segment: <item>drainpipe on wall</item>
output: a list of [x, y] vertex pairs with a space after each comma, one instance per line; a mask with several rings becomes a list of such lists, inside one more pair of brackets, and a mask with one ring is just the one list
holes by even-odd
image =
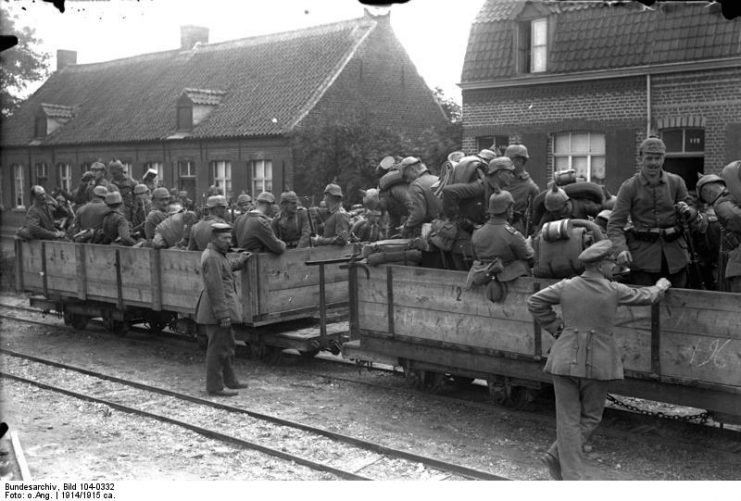
[[647, 105], [646, 114], [646, 137], [651, 136], [651, 124], [652, 120], [651, 111], [651, 78], [650, 74], [646, 74], [646, 90], [647, 102], [646, 107]]

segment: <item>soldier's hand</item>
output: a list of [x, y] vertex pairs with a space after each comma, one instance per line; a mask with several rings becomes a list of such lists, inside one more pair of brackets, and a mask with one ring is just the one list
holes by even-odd
[[676, 204], [677, 211], [678, 210], [682, 216], [689, 220], [694, 220], [697, 215], [697, 210], [689, 206], [686, 202], [681, 201]]
[[231, 319], [227, 317], [228, 318], [221, 319], [219, 322], [219, 327], [224, 328], [229, 328], [231, 325]]
[[660, 288], [664, 291], [668, 290], [672, 285], [670, 281], [667, 279], [662, 277], [657, 281], [655, 285]]
[[240, 262], [241, 264], [245, 264], [252, 256], [252, 253], [250, 252], [242, 252], [240, 256]]
[[66, 233], [63, 231], [59, 230], [54, 233], [56, 239], [62, 239], [66, 238]]
[[626, 265], [630, 265], [632, 262], [632, 255], [630, 251], [626, 250], [624, 250], [619, 253], [617, 257], [617, 264], [622, 265], [620, 266]]

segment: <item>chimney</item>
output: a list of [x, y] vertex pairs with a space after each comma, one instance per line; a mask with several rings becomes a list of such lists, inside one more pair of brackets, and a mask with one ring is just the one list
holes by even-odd
[[189, 25], [185, 26], [181, 26], [181, 50], [191, 50], [196, 43], [204, 44], [208, 43], [209, 32], [209, 28], [198, 26]]
[[61, 70], [68, 65], [72, 65], [77, 64], [77, 52], [70, 50], [63, 50], [59, 49], [61, 50], [57, 50], [57, 71]]

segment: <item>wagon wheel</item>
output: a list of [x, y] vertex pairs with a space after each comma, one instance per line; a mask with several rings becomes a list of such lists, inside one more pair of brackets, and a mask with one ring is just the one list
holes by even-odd
[[277, 365], [280, 361], [282, 357], [282, 348], [262, 344], [260, 347], [258, 353], [258, 359], [263, 362], [269, 365]]
[[83, 315], [75, 314], [70, 312], [64, 311], [64, 323], [71, 326], [77, 330], [83, 330], [87, 325], [88, 321], [88, 317]]
[[204, 351], [207, 349], [208, 345], [208, 338], [205, 334], [198, 332], [195, 337], [196, 341], [198, 347]]
[[410, 370], [405, 366], [405, 373], [410, 384], [416, 389], [429, 393], [438, 393], [443, 387], [445, 380], [444, 374], [428, 371], [414, 369]]
[[536, 390], [530, 388], [519, 386], [514, 386], [511, 390], [505, 406], [517, 410], [531, 410], [533, 407], [533, 402], [535, 401], [537, 394]]
[[157, 334], [161, 333], [163, 329], [169, 325], [171, 319], [169, 314], [165, 314], [154, 312], [146, 312], [144, 317], [145, 323], [147, 327], [151, 334]]
[[115, 320], [111, 315], [104, 317], [104, 325], [107, 330], [119, 336], [125, 335], [128, 329], [128, 322]]

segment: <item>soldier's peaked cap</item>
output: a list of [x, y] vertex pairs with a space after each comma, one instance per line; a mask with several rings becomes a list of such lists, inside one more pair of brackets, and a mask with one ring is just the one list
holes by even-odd
[[257, 197], [256, 201], [260, 202], [264, 202], [272, 204], [275, 203], [275, 198], [273, 194], [269, 192], [261, 192]]
[[664, 142], [660, 138], [654, 137], [649, 137], [643, 141], [638, 150], [644, 154], [648, 153], [655, 154], [666, 154], [666, 147]]
[[332, 183], [331, 183], [326, 186], [326, 187], [324, 191], [324, 194], [328, 194], [330, 195], [339, 197], [343, 197], [343, 194], [340, 186], [336, 184]]
[[594, 263], [610, 257], [614, 254], [614, 247], [610, 239], [604, 239], [590, 246], [579, 254], [578, 259], [584, 263]]
[[227, 202], [225, 197], [220, 195], [208, 197], [206, 204], [207, 208], [213, 208], [221, 206], [222, 207], [227, 207]]
[[211, 224], [212, 234], [231, 232], [232, 228], [232, 226], [228, 224], [218, 222], [216, 223]]

